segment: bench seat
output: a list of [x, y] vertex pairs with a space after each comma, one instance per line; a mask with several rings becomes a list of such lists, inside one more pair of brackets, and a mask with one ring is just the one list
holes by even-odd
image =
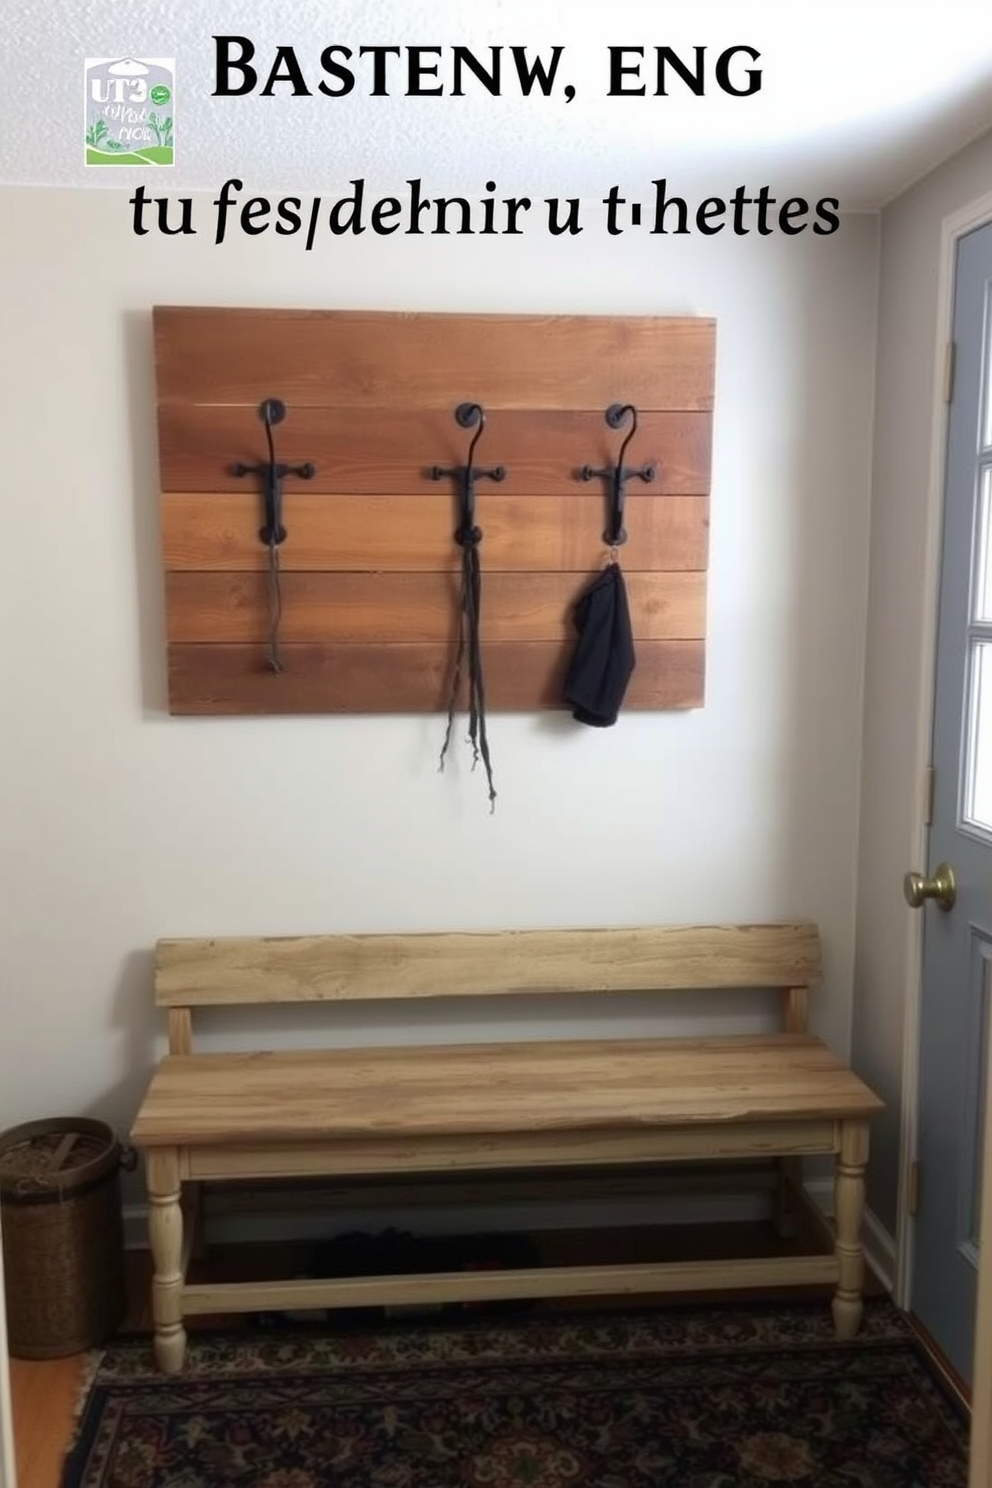
[[[146, 1162], [156, 1358], [167, 1373], [183, 1367], [187, 1316], [259, 1310], [647, 1293], [830, 1284], [838, 1336], [853, 1337], [862, 1315], [863, 1255], [860, 1238], [870, 1122], [883, 1103], [808, 1027], [808, 997], [820, 974], [819, 936], [815, 924], [789, 924], [162, 941], [156, 951], [156, 998], [169, 1012], [169, 1054], [155, 1067], [130, 1134]], [[543, 1267], [414, 1275], [188, 1282], [202, 1184], [299, 1179], [398, 1180], [409, 1188], [471, 1175], [585, 1173], [591, 1185], [632, 1166], [654, 1185], [658, 1165], [734, 1162], [763, 1168], [774, 1185], [776, 1230], [781, 1237], [793, 1232], [806, 1155], [834, 1159], [835, 1233], [830, 1255], [773, 1254], [744, 1260]], [[192, 1015], [199, 1008], [231, 1009], [266, 1004], [367, 1004], [388, 999], [528, 998], [556, 993], [708, 993], [776, 991], [781, 995], [780, 1031], [716, 1037], [640, 1037], [417, 1044], [254, 1052], [194, 1053]]]
[[131, 1137], [141, 1147], [345, 1138], [377, 1138], [704, 1125], [710, 1123], [871, 1117], [883, 1109], [880, 1100], [817, 1037], [772, 1034], [703, 1039], [529, 1042], [166, 1056], [155, 1073]]

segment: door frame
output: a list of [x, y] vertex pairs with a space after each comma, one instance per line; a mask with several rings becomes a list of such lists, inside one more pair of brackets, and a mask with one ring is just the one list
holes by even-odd
[[[931, 441], [927, 500], [919, 693], [915, 735], [915, 778], [920, 784], [910, 829], [914, 862], [927, 863], [929, 829], [923, 804], [927, 768], [930, 763], [935, 699], [937, 632], [949, 406], [946, 397], [949, 349], [953, 334], [955, 261], [959, 238], [992, 222], [992, 191], [942, 219], [938, 278]], [[909, 1308], [914, 1242], [913, 1220], [909, 1213], [913, 1161], [916, 1157], [919, 1116], [919, 1072], [924, 916], [908, 916], [902, 1081], [900, 1171], [896, 1242], [895, 1301], [905, 1308]], [[985, 1150], [986, 1170], [992, 1163], [992, 1151]]]
[[7, 1342], [6, 1315], [2, 1243], [0, 1243], [0, 1488], [15, 1488], [15, 1466], [9, 1356]]
[[[976, 1317], [976, 1345], [972, 1395], [973, 1399], [970, 1462], [969, 1488], [992, 1488], [992, 1245], [985, 1244], [980, 1254]], [[992, 1101], [987, 1101], [984, 1140], [983, 1186], [980, 1233], [992, 1235]], [[987, 1068], [988, 1090], [992, 1091], [992, 1039], [990, 1039]]]

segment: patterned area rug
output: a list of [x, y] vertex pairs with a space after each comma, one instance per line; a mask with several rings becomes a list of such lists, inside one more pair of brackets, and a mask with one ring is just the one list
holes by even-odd
[[800, 1484], [807, 1488], [966, 1488], [968, 1430], [958, 1409], [931, 1372], [907, 1324], [887, 1302], [872, 1302], [857, 1341], [836, 1343], [827, 1306], [670, 1308], [655, 1311], [381, 1326], [342, 1333], [284, 1332], [192, 1336], [183, 1375], [169, 1379], [156, 1374], [146, 1340], [116, 1344], [104, 1353], [90, 1387], [63, 1488], [425, 1488], [756, 1488], [770, 1484]]

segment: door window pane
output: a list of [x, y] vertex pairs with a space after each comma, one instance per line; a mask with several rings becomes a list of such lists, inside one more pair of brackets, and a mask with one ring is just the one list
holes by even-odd
[[982, 490], [979, 502], [975, 584], [975, 610], [974, 619], [978, 621], [992, 621], [992, 469], [986, 468], [982, 476]]
[[992, 642], [976, 642], [972, 649], [970, 712], [968, 736], [969, 742], [966, 801], [966, 817], [971, 823], [992, 832]]

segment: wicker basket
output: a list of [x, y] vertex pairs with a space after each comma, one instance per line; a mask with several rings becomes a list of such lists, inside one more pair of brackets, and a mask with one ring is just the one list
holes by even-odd
[[126, 1154], [110, 1128], [94, 1120], [71, 1118], [25, 1123], [0, 1134], [0, 1194], [9, 1350], [14, 1357], [40, 1359], [79, 1353], [105, 1340], [123, 1321], [126, 1310], [122, 1206], [119, 1173]]

